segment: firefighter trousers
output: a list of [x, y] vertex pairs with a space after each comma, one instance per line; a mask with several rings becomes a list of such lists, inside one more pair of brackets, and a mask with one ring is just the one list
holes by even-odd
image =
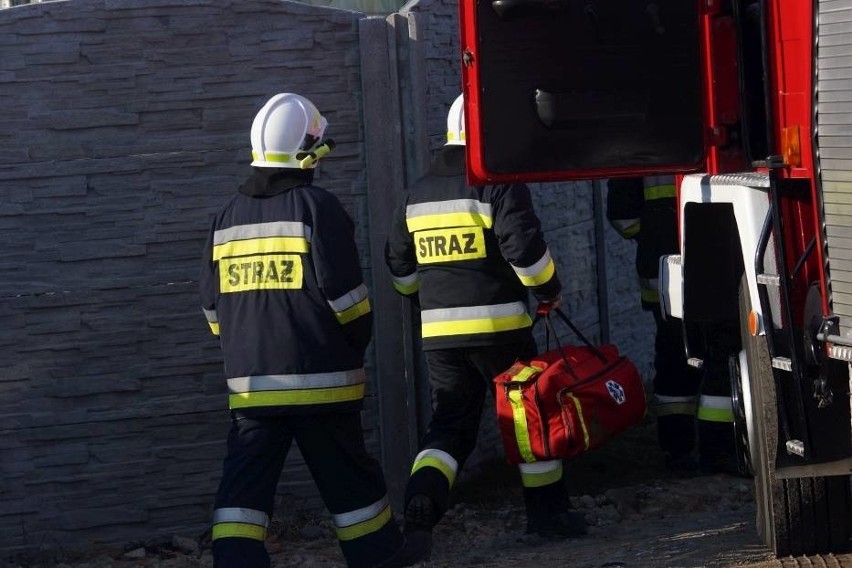
[[[405, 494], [406, 506], [414, 495], [428, 495], [436, 508], [435, 524], [447, 510], [450, 492], [455, 480], [475, 446], [486, 395], [493, 394], [493, 377], [506, 370], [518, 359], [529, 359], [537, 353], [535, 343], [531, 335], [527, 341], [506, 345], [431, 350], [425, 352], [432, 398], [432, 416], [414, 461]], [[522, 465], [520, 471], [525, 492], [553, 494], [557, 488], [562, 488], [562, 461], [555, 460]]]
[[221, 482], [216, 496], [213, 524], [214, 568], [267, 568], [271, 562], [263, 544], [272, 514], [275, 491], [292, 441], [296, 441], [326, 506], [332, 515], [341, 550], [348, 566], [354, 568], [379, 566], [402, 547], [403, 538], [389, 507], [383, 474], [379, 465], [366, 451], [359, 411], [350, 412], [254, 417], [233, 412]]
[[686, 456], [692, 452], [697, 438], [700, 458], [714, 461], [733, 454], [733, 419], [730, 378], [727, 367], [728, 356], [736, 349], [734, 331], [728, 326], [718, 326], [710, 332], [713, 336], [712, 349], [706, 356], [702, 371], [687, 364], [684, 346], [682, 322], [676, 319], [663, 320], [657, 309], [653, 311], [656, 326], [654, 367], [655, 375], [653, 383], [659, 442], [662, 449], [672, 457]]

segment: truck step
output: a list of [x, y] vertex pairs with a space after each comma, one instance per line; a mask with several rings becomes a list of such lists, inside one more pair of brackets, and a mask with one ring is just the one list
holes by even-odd
[[786, 450], [789, 454], [804, 457], [804, 445], [802, 441], [798, 440], [788, 440], [785, 445]]
[[792, 371], [792, 362], [790, 358], [784, 357], [774, 357], [772, 360], [772, 367], [778, 369], [786, 371]]
[[780, 276], [772, 274], [757, 274], [757, 283], [769, 286], [780, 286]]
[[703, 367], [703, 360], [699, 358], [694, 357], [690, 357], [687, 361], [688, 365], [689, 365], [695, 368], [700, 369]]

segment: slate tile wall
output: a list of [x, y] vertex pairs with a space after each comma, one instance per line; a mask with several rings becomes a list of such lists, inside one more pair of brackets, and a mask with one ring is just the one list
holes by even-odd
[[[249, 130], [254, 114], [272, 94], [289, 90], [309, 96], [328, 117], [338, 149], [321, 168], [317, 181], [335, 192], [356, 221], [365, 274], [370, 275], [366, 241], [366, 184], [360, 104], [359, 14], [272, 0], [72, 0], [0, 10], [0, 243], [0, 357], [5, 363], [0, 371], [0, 551], [7, 553], [44, 547], [124, 542], [177, 532], [197, 536], [206, 528], [224, 453], [228, 417], [219, 349], [200, 311], [196, 285], [200, 254], [210, 216], [235, 190], [250, 168]], [[288, 508], [319, 508], [317, 493], [296, 450], [282, 478], [281, 492]], [[368, 401], [365, 419], [370, 450], [379, 455], [375, 402]]]

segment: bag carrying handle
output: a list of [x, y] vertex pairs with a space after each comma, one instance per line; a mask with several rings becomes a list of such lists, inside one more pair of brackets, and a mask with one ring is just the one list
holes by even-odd
[[[591, 351], [601, 362], [606, 363], [607, 359], [603, 354], [577, 327], [562, 311], [559, 307], [553, 310], [571, 330]], [[553, 326], [552, 320], [550, 318], [550, 313], [544, 315], [546, 330], [546, 350], [549, 350], [549, 338], [552, 333], [560, 354], [570, 371], [570, 364], [564, 354], [556, 332]], [[533, 327], [542, 317], [542, 315], [537, 313], [533, 321]], [[570, 374], [574, 375], [572, 369]]]

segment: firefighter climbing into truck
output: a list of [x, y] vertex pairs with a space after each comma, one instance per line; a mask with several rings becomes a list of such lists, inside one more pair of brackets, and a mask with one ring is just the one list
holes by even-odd
[[[850, 367], [852, 348], [852, 36], [845, 31], [852, 19], [852, 1], [683, 0], [470, 0], [459, 3], [463, 86], [467, 122], [466, 171], [470, 184], [675, 176], [678, 250], [659, 259], [660, 317], [681, 327], [685, 360], [698, 371], [721, 358], [728, 379], [737, 455], [754, 478], [757, 533], [778, 556], [838, 552], [852, 550], [852, 422], [850, 415]], [[733, 329], [734, 341], [714, 344], [712, 329]]]

